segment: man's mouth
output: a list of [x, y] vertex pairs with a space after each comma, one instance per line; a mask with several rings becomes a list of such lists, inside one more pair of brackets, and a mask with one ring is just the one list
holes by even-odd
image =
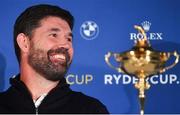
[[66, 56], [63, 54], [52, 54], [54, 55], [50, 55], [49, 57], [51, 61], [51, 62], [55, 62], [55, 63], [59, 62], [64, 63], [66, 62]]
[[57, 48], [59, 49], [56, 49], [52, 50], [54, 49], [49, 50], [47, 54], [50, 61], [55, 64], [61, 64], [66, 65], [70, 59], [70, 57], [67, 51], [67, 49], [63, 48]]

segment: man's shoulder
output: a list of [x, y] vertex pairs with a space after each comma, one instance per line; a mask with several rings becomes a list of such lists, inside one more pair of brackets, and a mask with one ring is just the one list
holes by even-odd
[[72, 94], [74, 99], [79, 100], [80, 98], [81, 102], [85, 102], [98, 104], [102, 104], [99, 100], [93, 97], [87, 95], [81, 92], [72, 91], [74, 92]]
[[106, 107], [102, 102], [95, 98], [87, 95], [81, 92], [78, 92], [72, 91], [72, 102], [81, 104], [82, 106], [83, 104], [84, 111], [88, 112], [87, 111], [87, 110], [84, 109], [89, 109], [89, 111], [93, 111], [92, 110], [96, 113], [103, 113], [107, 114], [109, 113]]
[[1, 91], [0, 93], [0, 97], [1, 103], [4, 99], [5, 100], [9, 98], [9, 96], [11, 96], [12, 91], [10, 87], [9, 89], [8, 89], [5, 91]]
[[9, 89], [8, 90], [1, 92], [0, 93], [0, 113], [6, 113], [7, 111], [6, 107], [10, 105], [11, 104], [13, 103], [11, 103], [14, 98], [12, 97], [11, 92]]

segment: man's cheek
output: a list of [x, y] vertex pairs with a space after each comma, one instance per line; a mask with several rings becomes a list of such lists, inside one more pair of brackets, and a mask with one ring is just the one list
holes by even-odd
[[70, 54], [71, 60], [72, 60], [74, 52], [73, 48], [71, 49], [70, 50]]

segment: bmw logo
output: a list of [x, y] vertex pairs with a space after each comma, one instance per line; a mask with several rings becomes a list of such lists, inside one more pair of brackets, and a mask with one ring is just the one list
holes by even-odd
[[96, 38], [98, 36], [99, 32], [99, 28], [97, 24], [93, 21], [86, 21], [81, 25], [80, 29], [80, 33], [82, 37], [83, 38], [87, 40], [92, 40]]

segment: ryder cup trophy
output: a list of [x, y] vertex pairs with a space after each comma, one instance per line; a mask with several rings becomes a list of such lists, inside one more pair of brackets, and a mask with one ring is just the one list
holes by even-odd
[[[138, 78], [138, 82], [136, 83], [135, 84], [135, 89], [136, 87], [139, 91], [140, 111], [140, 115], [144, 115], [144, 108], [145, 94], [145, 90], [147, 90], [150, 86], [150, 84], [145, 79], [153, 75], [162, 73], [169, 69], [173, 67], [178, 63], [179, 59], [179, 55], [176, 51], [172, 52], [162, 52], [154, 50], [151, 46], [147, 38], [145, 31], [139, 26], [134, 26], [143, 36], [143, 38], [142, 39], [138, 39], [136, 40], [134, 45], [131, 50], [120, 53], [118, 53], [108, 52], [105, 56], [105, 60], [108, 65], [119, 72], [127, 74], [131, 76], [134, 76]], [[174, 64], [167, 66], [167, 62], [173, 55], [175, 58]], [[113, 66], [112, 62], [111, 64], [110, 62], [110, 58], [113, 58], [118, 65], [117, 67]]]

